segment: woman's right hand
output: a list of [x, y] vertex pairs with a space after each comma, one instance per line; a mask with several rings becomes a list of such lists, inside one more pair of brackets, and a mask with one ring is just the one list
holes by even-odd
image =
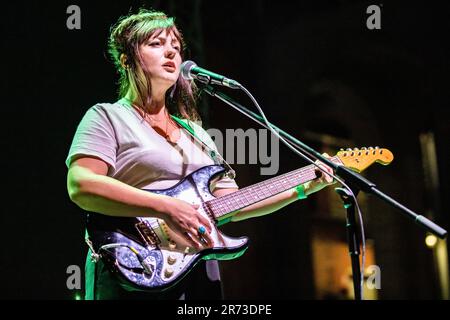
[[[181, 235], [195, 248], [200, 249], [203, 247], [213, 247], [214, 242], [210, 235], [212, 231], [210, 221], [199, 213], [197, 210], [200, 206], [197, 204], [192, 204], [176, 198], [168, 197], [165, 208], [166, 217], [164, 220], [171, 230]], [[203, 226], [206, 230], [202, 235], [199, 231], [200, 226]]]

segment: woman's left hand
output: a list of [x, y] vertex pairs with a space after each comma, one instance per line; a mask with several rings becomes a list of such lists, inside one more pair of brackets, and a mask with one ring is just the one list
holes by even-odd
[[[323, 172], [316, 168], [316, 173], [318, 177], [318, 178], [315, 179], [308, 182], [304, 184], [305, 190], [305, 195], [309, 195], [320, 190], [329, 185], [335, 183], [333, 177]], [[320, 161], [316, 161], [315, 163], [321, 168], [327, 172], [333, 174], [333, 170]], [[327, 158], [331, 158], [328, 154], [324, 153], [323, 156]]]

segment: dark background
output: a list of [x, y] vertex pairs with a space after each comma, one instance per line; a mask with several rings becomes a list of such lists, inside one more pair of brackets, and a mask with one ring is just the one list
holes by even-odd
[[[190, 49], [188, 57], [205, 67], [239, 81], [253, 93], [272, 122], [320, 150], [324, 142], [314, 137], [326, 134], [355, 144], [341, 147], [381, 146], [392, 150], [396, 160], [388, 167], [375, 166], [366, 173], [384, 191], [418, 213], [433, 212], [432, 219], [447, 229], [449, 225], [449, 143], [449, 61], [448, 57], [449, 5], [435, 2], [300, 1], [149, 1], [91, 2], [71, 1], [20, 3], [15, 1], [3, 6], [2, 29], [2, 63], [7, 72], [2, 77], [3, 178], [1, 227], [4, 241], [1, 256], [2, 282], [1, 299], [72, 299], [76, 293], [66, 288], [66, 270], [69, 265], [83, 266], [86, 249], [83, 239], [83, 216], [67, 195], [65, 158], [76, 127], [84, 112], [96, 102], [115, 102], [117, 74], [106, 56], [106, 41], [110, 26], [121, 16], [142, 6], [162, 10], [177, 17], [177, 23], [184, 33]], [[226, 298], [316, 299], [310, 243], [312, 226], [317, 223], [317, 198], [315, 194], [308, 201], [298, 202], [273, 215], [224, 226], [224, 230], [231, 235], [248, 235], [253, 242], [243, 258], [222, 263]], [[379, 299], [440, 299], [437, 277], [430, 250], [424, 246], [425, 231], [380, 200], [369, 196], [367, 209], [364, 213], [367, 236], [376, 242], [376, 261], [382, 272], [382, 288], [379, 293]], [[201, 110], [206, 126], [218, 129], [260, 127], [217, 100], [205, 99]], [[439, 189], [431, 193], [424, 187], [424, 174], [418, 135], [432, 132], [435, 138], [440, 182]], [[238, 185], [244, 186], [266, 179], [258, 173], [261, 165], [236, 165]], [[280, 146], [280, 174], [306, 164], [284, 146]], [[366, 26], [366, 7], [371, 4], [381, 5], [381, 30], [369, 30]], [[68, 30], [66, 7], [76, 3], [81, 9], [81, 30]], [[249, 100], [240, 94], [223, 90], [245, 105], [251, 106]]]

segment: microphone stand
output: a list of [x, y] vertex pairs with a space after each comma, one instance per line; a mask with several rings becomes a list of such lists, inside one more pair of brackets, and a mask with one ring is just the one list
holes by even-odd
[[[360, 239], [356, 231], [355, 208], [355, 200], [352, 196], [351, 192], [345, 188], [335, 188], [335, 190], [339, 195], [344, 203], [344, 207], [346, 210], [346, 222], [347, 238], [349, 253], [351, 260], [352, 273], [354, 292], [355, 300], [362, 300], [361, 276], [360, 259], [359, 261], [360, 251]], [[351, 188], [355, 198], [359, 192], [357, 189]]]
[[[326, 158], [316, 151], [283, 130], [274, 125], [269, 123], [271, 127], [277, 131], [284, 138], [290, 143], [309, 156], [322, 162], [333, 169], [336, 175], [343, 179], [352, 190], [355, 198], [360, 191], [374, 195], [392, 206], [398, 209], [409, 218], [414, 221], [420, 226], [442, 239], [446, 238], [447, 231], [422, 215], [417, 214], [408, 208], [387, 195], [378, 189], [375, 184], [353, 171], [342, 165], [338, 165]], [[362, 290], [360, 280], [359, 248], [360, 248], [359, 238], [355, 231], [355, 204], [353, 198], [348, 190], [343, 188], [336, 188], [336, 191], [341, 197], [347, 210], [347, 237], [352, 264], [353, 283], [356, 301], [362, 299]], [[266, 128], [268, 128], [263, 118], [235, 101], [209, 84], [202, 89], [210, 95], [219, 99]]]

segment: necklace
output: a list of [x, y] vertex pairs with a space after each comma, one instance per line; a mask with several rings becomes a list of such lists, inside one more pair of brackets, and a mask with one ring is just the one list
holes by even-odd
[[[167, 141], [172, 144], [175, 144], [178, 140], [181, 135], [179, 133], [174, 139], [173, 141], [171, 138], [171, 134], [169, 134], [169, 121], [177, 130], [178, 126], [177, 125], [173, 123], [173, 121], [167, 111], [167, 108], [164, 112], [164, 116], [159, 119], [156, 119], [151, 116], [135, 105], [131, 105], [139, 112], [144, 120], [145, 121], [160, 135]], [[166, 120], [165, 127], [165, 129], [159, 124], [165, 120]]]
[[[152, 127], [155, 130], [169, 142], [173, 144], [174, 142], [175, 144], [178, 139], [178, 137], [174, 137], [173, 141], [171, 135], [172, 134], [174, 130], [173, 131], [169, 133], [169, 123], [171, 127], [172, 125], [173, 127], [173, 122], [170, 116], [166, 116], [162, 119], [152, 119], [152, 117], [148, 115], [147, 114], [148, 121], [147, 121]], [[163, 128], [164, 124], [161, 122], [165, 122], [165, 129]], [[177, 126], [174, 127], [177, 128]]]

